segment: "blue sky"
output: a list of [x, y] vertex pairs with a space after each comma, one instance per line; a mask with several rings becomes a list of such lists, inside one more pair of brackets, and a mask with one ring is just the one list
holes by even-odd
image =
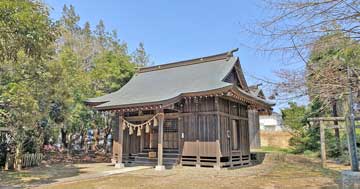
[[87, 21], [94, 27], [101, 18], [104, 22], [107, 30], [117, 30], [119, 38], [127, 43], [130, 52], [134, 50], [140, 42], [144, 42], [146, 50], [150, 55], [151, 60], [156, 64], [160, 64], [199, 57], [215, 54], [227, 51], [234, 48], [240, 48], [236, 55], [240, 57], [242, 67], [249, 84], [255, 84], [256, 81], [251, 76], [275, 78], [273, 71], [279, 69], [281, 65], [279, 57], [272, 56], [261, 54], [254, 49], [243, 46], [252, 46], [254, 41], [254, 37], [247, 35], [243, 32], [244, 25], [248, 25], [267, 16], [265, 12], [259, 6], [261, 2], [257, 1], [224, 0], [220, 1], [200, 0], [195, 1], [189, 0], [174, 1], [166, 0], [135, 0], [131, 1], [113, 0], [104, 0], [100, 1], [92, 0], [44, 0], [52, 9], [51, 16], [56, 19], [60, 17], [63, 5], [74, 5], [76, 12], [81, 16], [80, 25]]

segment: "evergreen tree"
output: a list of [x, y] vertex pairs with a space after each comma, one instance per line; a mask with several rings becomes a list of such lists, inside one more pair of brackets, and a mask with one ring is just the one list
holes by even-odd
[[141, 42], [140, 42], [138, 47], [135, 51], [132, 56], [133, 60], [133, 61], [137, 66], [142, 67], [149, 66], [150, 60], [149, 61], [149, 56], [146, 52], [144, 46], [145, 45]]
[[[15, 155], [17, 168], [21, 169], [21, 162], [22, 154], [31, 149], [31, 152], [40, 152], [46, 120], [51, 99], [51, 93], [49, 80], [51, 76], [48, 63], [54, 53], [53, 43], [57, 37], [57, 28], [55, 23], [49, 17], [49, 12], [45, 5], [38, 1], [10, 0], [5, 0], [0, 3], [0, 26], [1, 30], [6, 32], [0, 32], [0, 57], [1, 61], [0, 68], [0, 104], [0, 120], [1, 126], [5, 126], [9, 128], [13, 137], [14, 146], [16, 153]], [[29, 148], [30, 141], [32, 141], [31, 144], [36, 144], [34, 148]]]
[[103, 20], [100, 20], [98, 24], [96, 26], [95, 32], [94, 32], [98, 42], [99, 46], [100, 49], [101, 47], [101, 50], [105, 49], [107, 45], [107, 34], [105, 30], [105, 26]]
[[75, 9], [73, 5], [70, 5], [68, 8], [67, 5], [64, 5], [63, 7], [61, 21], [67, 30], [71, 31], [73, 33], [80, 30], [80, 28], [78, 25], [79, 19], [80, 21], [80, 16], [76, 14]]

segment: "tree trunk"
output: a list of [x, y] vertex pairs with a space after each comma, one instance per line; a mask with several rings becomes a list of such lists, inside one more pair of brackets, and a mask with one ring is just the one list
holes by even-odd
[[92, 145], [92, 150], [96, 151], [97, 149], [97, 147], [99, 143], [99, 129], [94, 129], [93, 132], [93, 139], [94, 143]]
[[85, 141], [85, 137], [86, 133], [85, 132], [81, 132], [81, 139], [80, 144], [80, 148], [83, 150], [84, 145]]
[[85, 145], [84, 143], [85, 149], [85, 154], [88, 154], [88, 137], [86, 133], [85, 135], [85, 139], [84, 137]]
[[97, 147], [99, 145], [100, 131], [99, 129], [94, 130], [96, 131], [94, 135], [95, 139], [95, 147]]
[[105, 151], [106, 154], [108, 151], [108, 147], [107, 142], [108, 144], [108, 138], [109, 134], [107, 133], [105, 133], [104, 138], [104, 147], [103, 147]]
[[[336, 144], [337, 151], [339, 156], [342, 154], [342, 150], [340, 136], [339, 128], [335, 128], [334, 130], [335, 134]], [[332, 111], [332, 115], [333, 117], [337, 117], [338, 116], [337, 109], [337, 102], [335, 99], [333, 102]], [[335, 126], [338, 125], [338, 121], [334, 121], [334, 124]]]
[[20, 142], [16, 145], [15, 160], [14, 165], [14, 169], [20, 171], [22, 167], [22, 141], [18, 141]]
[[63, 128], [61, 128], [61, 141], [64, 147], [64, 148], [68, 148], [67, 137], [67, 131]]
[[108, 138], [111, 132], [111, 125], [105, 129], [104, 132], [105, 132], [104, 139], [104, 148], [106, 154], [109, 150], [108, 149]]
[[36, 138], [36, 153], [42, 153], [44, 150], [43, 151], [44, 147], [44, 137], [45, 135], [43, 129], [39, 128], [41, 129], [38, 129], [38, 134]]
[[70, 134], [69, 139], [69, 141], [67, 145], [68, 146], [67, 149], [67, 156], [70, 160], [72, 157], [72, 145], [73, 141], [72, 137], [73, 139], [73, 134]]

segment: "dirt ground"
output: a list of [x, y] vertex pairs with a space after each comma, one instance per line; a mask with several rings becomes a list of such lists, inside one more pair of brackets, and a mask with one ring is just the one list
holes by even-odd
[[39, 188], [60, 189], [69, 188], [76, 189], [84, 188], [88, 189], [97, 188], [106, 188], [110, 189], [121, 188], [338, 188], [337, 181], [339, 178], [339, 172], [333, 170], [320, 168], [318, 163], [299, 156], [276, 156], [271, 155], [266, 158], [262, 164], [244, 168], [228, 170], [229, 169], [220, 170], [216, 170], [209, 168], [179, 167], [163, 171], [156, 171], [153, 169], [148, 169], [94, 179], [63, 183], [56, 183], [42, 186]]

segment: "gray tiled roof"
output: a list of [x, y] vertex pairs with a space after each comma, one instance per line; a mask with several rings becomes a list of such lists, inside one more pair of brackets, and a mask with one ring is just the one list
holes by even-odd
[[222, 81], [231, 70], [238, 58], [233, 57], [229, 57], [231, 58], [207, 62], [170, 68], [146, 72], [142, 73], [138, 73], [124, 86], [116, 92], [95, 98], [88, 99], [87, 102], [89, 103], [106, 102], [95, 107], [99, 108], [118, 106], [143, 103], [154, 103], [174, 98], [182, 94], [196, 92], [206, 91], [223, 88], [233, 84]]
[[[102, 109], [109, 109], [117, 107], [133, 106], [141, 104], [161, 104], [166, 101], [176, 98], [187, 93], [204, 92], [225, 88], [237, 87], [230, 83], [223, 81], [226, 76], [231, 72], [234, 66], [238, 61], [237, 57], [229, 56], [225, 54], [221, 54], [213, 56], [176, 63], [161, 65], [144, 69], [138, 73], [124, 86], [118, 91], [99, 97], [89, 99], [85, 102], [92, 104], [96, 104], [95, 108]], [[261, 103], [269, 105], [266, 101], [250, 93], [239, 90], [240, 92]]]

